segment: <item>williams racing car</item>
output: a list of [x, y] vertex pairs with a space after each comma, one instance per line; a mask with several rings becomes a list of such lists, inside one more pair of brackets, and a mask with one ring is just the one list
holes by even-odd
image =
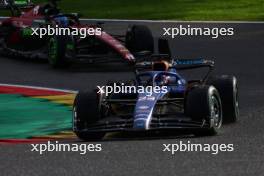
[[[99, 23], [89, 25], [81, 23], [79, 19], [80, 15], [75, 13], [71, 14], [62, 13], [58, 7], [57, 2], [59, 0], [51, 0], [48, 3], [40, 5], [34, 5], [31, 3], [23, 3], [12, 0], [6, 0], [0, 5], [3, 7], [11, 10], [12, 16], [2, 21], [0, 25], [0, 45], [1, 53], [8, 56], [16, 57], [48, 59], [50, 64], [54, 67], [64, 67], [73, 61], [84, 63], [99, 63], [120, 62], [134, 65], [136, 61], [135, 57], [150, 55], [153, 53], [154, 47], [154, 42], [152, 34], [148, 27], [141, 25], [135, 25], [129, 26], [125, 35], [112, 35], [102, 30], [103, 24]], [[69, 31], [70, 35], [59, 35], [59, 33], [55, 33], [54, 35], [45, 35], [41, 36], [35, 35], [37, 29], [48, 29], [50, 28], [58, 29], [60, 28]], [[88, 35], [84, 37], [79, 34], [75, 35], [72, 34], [74, 29], [94, 29], [99, 31], [101, 35]]]
[[[154, 131], [184, 129], [188, 130], [196, 135], [216, 135], [224, 122], [229, 123], [236, 122], [239, 116], [238, 97], [238, 86], [237, 79], [233, 76], [221, 75], [223, 76], [210, 76], [214, 66], [214, 62], [210, 60], [198, 59], [189, 60], [180, 60], [164, 61], [166, 60], [140, 62], [136, 64], [136, 79], [125, 83], [118, 83], [119, 85], [128, 86], [153, 86], [167, 86], [167, 91], [156, 92], [114, 93], [106, 95], [103, 91], [88, 93], [90, 92], [79, 92], [75, 100], [73, 108], [73, 130], [80, 139], [84, 140], [101, 139], [107, 132], [130, 131]], [[187, 80], [178, 72], [188, 69], [203, 68], [208, 68], [208, 72], [202, 79], [194, 80]], [[113, 86], [113, 83], [108, 84]]]

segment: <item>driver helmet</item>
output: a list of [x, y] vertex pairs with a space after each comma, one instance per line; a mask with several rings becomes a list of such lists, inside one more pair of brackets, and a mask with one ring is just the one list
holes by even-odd
[[54, 19], [59, 26], [66, 27], [69, 25], [69, 21], [67, 17], [57, 17]]
[[170, 67], [170, 64], [166, 61], [157, 61], [153, 63], [152, 68], [154, 71], [168, 71]]

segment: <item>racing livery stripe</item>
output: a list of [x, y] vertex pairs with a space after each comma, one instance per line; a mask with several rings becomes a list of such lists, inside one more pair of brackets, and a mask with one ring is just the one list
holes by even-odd
[[39, 89], [27, 88], [11, 86], [0, 86], [0, 93], [15, 94], [21, 94], [25, 96], [40, 96], [57, 95], [64, 95], [67, 93], [63, 92], [56, 91], [50, 90], [43, 90]]
[[77, 91], [64, 89], [51, 88], [36, 86], [21, 85], [15, 84], [6, 84], [0, 83], [0, 87], [12, 87], [21, 88], [25, 88], [39, 90], [43, 90], [43, 91], [45, 90], [58, 92], [73, 93], [77, 93]]

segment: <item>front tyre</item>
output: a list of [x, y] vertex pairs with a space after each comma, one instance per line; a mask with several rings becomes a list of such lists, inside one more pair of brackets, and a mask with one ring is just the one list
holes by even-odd
[[239, 114], [238, 89], [238, 82], [235, 76], [221, 75], [223, 76], [212, 77], [214, 78], [209, 79], [208, 84], [213, 85], [218, 91], [220, 95], [222, 103], [223, 111], [223, 117], [224, 123], [234, 123], [238, 121]]
[[196, 86], [198, 87], [193, 87], [188, 93], [186, 99], [185, 111], [186, 115], [192, 118], [192, 120], [197, 121], [201, 121], [205, 120], [209, 127], [205, 128], [195, 131], [195, 135], [202, 136], [208, 136], [215, 135], [220, 132], [219, 131], [222, 125], [222, 108], [220, 96], [216, 88], [212, 86]]
[[99, 95], [93, 92], [91, 93], [83, 92], [79, 92], [81, 93], [78, 93], [75, 99], [73, 107], [73, 130], [79, 139], [86, 141], [102, 139], [104, 137], [105, 133], [101, 132], [89, 132], [85, 131], [87, 126], [91, 124], [96, 123], [101, 118], [100, 111], [101, 104], [100, 103], [100, 93]]

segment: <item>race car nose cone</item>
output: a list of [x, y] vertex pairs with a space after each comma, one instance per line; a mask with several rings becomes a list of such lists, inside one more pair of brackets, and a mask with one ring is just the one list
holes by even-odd
[[134, 112], [134, 121], [133, 128], [136, 130], [147, 130], [150, 128], [150, 124], [152, 117], [153, 110], [157, 101], [165, 95], [165, 93], [152, 93], [152, 95], [150, 96], [146, 93], [140, 93], [138, 96], [138, 98]]
[[136, 130], [147, 130], [148, 129], [148, 125], [147, 120], [146, 118], [138, 118], [134, 120], [134, 123], [133, 128]]

